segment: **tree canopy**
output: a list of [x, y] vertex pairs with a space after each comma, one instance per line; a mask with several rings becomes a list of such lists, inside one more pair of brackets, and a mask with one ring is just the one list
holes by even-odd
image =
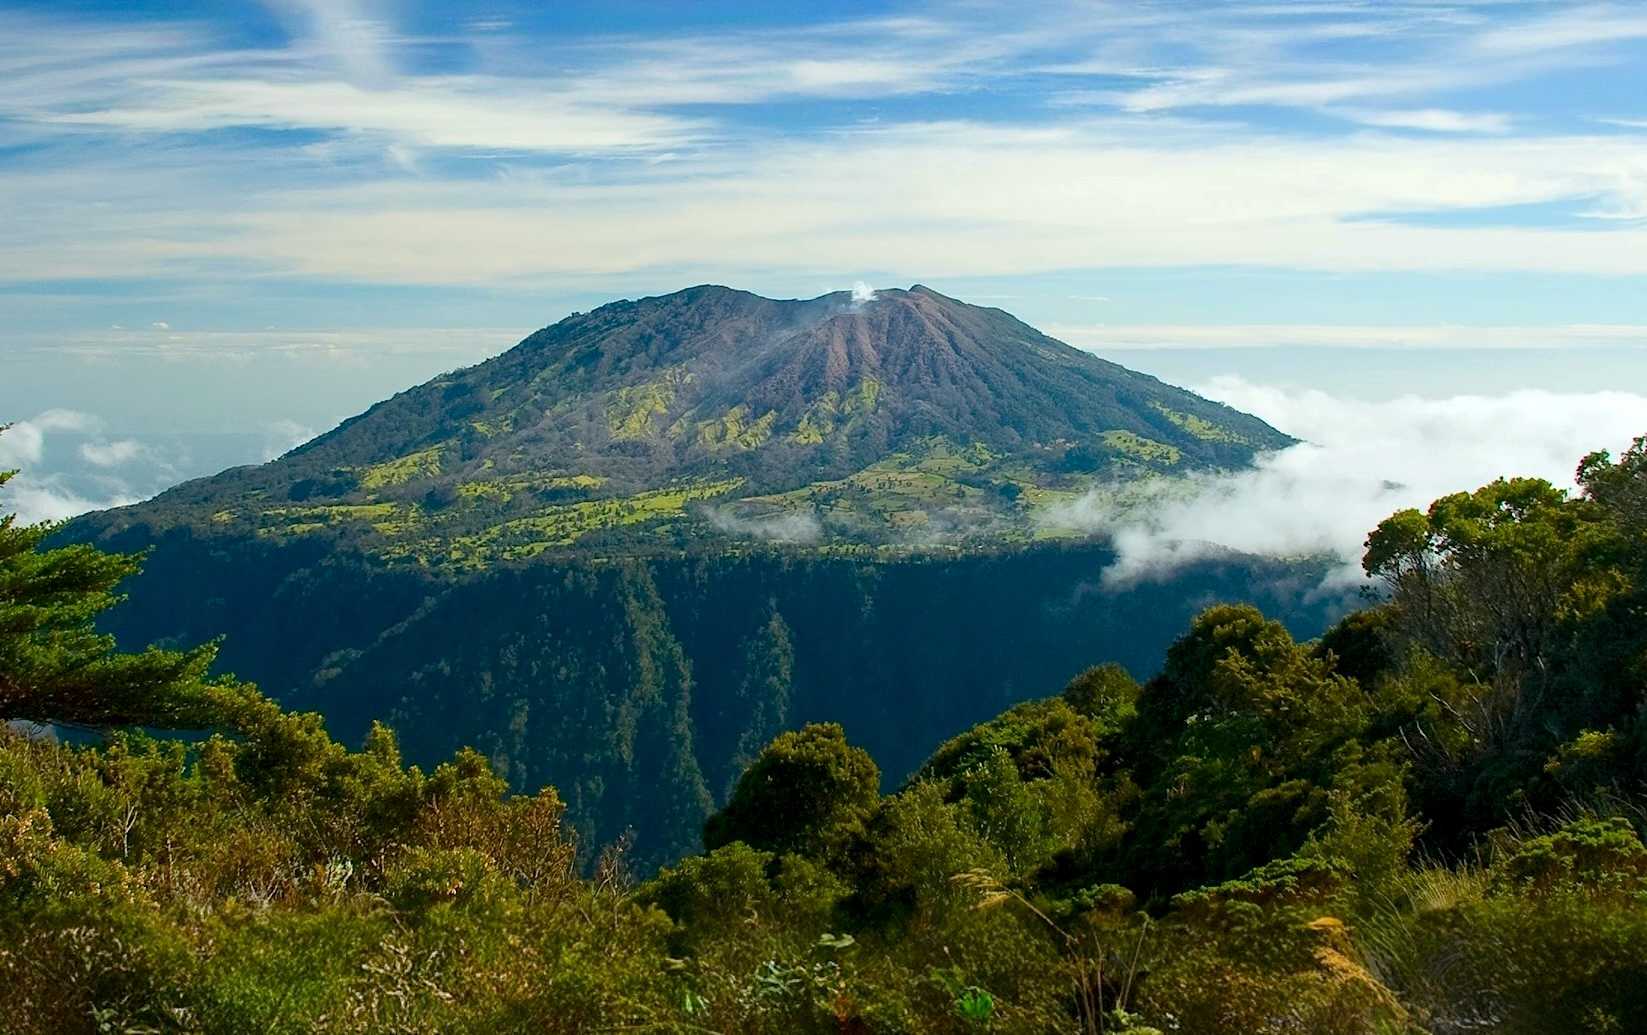
[[[107, 553], [86, 545], [43, 548], [55, 527], [49, 524], [22, 525], [10, 514], [0, 517], [0, 719], [94, 727], [147, 726], [166, 728], [202, 728], [218, 722], [232, 684], [207, 678], [216, 650], [210, 645], [187, 651], [151, 649], [134, 654], [118, 651], [113, 637], [96, 631], [95, 618], [118, 602], [116, 587], [140, 568], [138, 556]], [[16, 474], [0, 471], [0, 490]]]

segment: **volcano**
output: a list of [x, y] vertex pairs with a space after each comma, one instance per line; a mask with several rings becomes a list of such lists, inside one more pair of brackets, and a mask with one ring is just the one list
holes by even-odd
[[180, 524], [216, 534], [333, 537], [382, 556], [465, 568], [552, 552], [621, 552], [731, 538], [894, 546], [1032, 539], [1045, 531], [1036, 516], [1092, 490], [1119, 491], [1137, 480], [1249, 465], [1256, 454], [1293, 441], [1256, 418], [1052, 339], [999, 309], [973, 306], [918, 285], [862, 298], [843, 291], [805, 300], [776, 300], [725, 287], [702, 286], [571, 315], [495, 358], [400, 393], [274, 461], [181, 485], [154, 500], [95, 518], [107, 530]]

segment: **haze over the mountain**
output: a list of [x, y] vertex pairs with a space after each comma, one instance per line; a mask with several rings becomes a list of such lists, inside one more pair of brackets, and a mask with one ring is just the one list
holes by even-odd
[[143, 522], [274, 537], [335, 533], [385, 555], [468, 565], [561, 549], [678, 543], [705, 533], [774, 539], [883, 543], [964, 540], [975, 535], [1022, 540], [1039, 534], [1035, 514], [1099, 485], [1197, 469], [1239, 467], [1292, 441], [1260, 420], [1058, 342], [997, 309], [971, 306], [918, 285], [867, 297], [842, 291], [807, 300], [775, 300], [723, 287], [703, 286], [575, 314], [530, 336], [502, 356], [401, 393], [269, 464], [185, 484], [148, 503], [97, 520], [117, 528]]

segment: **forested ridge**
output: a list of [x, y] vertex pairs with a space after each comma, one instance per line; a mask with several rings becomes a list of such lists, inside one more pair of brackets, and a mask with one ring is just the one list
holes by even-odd
[[[1100, 586], [1111, 549], [1094, 542], [924, 556], [833, 555], [782, 547], [507, 565], [458, 578], [326, 549], [321, 544], [211, 539], [180, 528], [153, 541], [142, 574], [124, 585], [130, 599], [103, 615], [100, 624], [124, 645], [196, 646], [222, 638], [213, 671], [236, 673], [288, 707], [319, 712], [340, 742], [358, 744], [375, 720], [393, 727], [408, 761], [431, 766], [463, 746], [475, 747], [516, 790], [556, 785], [585, 844], [631, 837], [631, 863], [645, 871], [697, 848], [700, 826], [756, 751], [781, 730], [813, 721], [839, 722], [877, 759], [892, 786], [914, 771], [941, 739], [1065, 681], [1100, 656], [1147, 673], [1195, 611], [1216, 599], [1255, 599], [1303, 634], [1324, 629], [1338, 600], [1307, 594], [1320, 567], [1240, 558], [1202, 563], [1165, 579], [1118, 590]], [[127, 552], [152, 542], [137, 532], [105, 542]]]
[[[641, 880], [621, 844], [579, 845], [555, 789], [514, 795], [483, 754], [463, 749], [433, 768], [408, 767], [388, 726], [372, 725], [355, 751], [328, 737], [317, 715], [282, 709], [245, 682], [211, 674], [213, 647], [125, 654], [92, 626], [137, 563], [87, 546], [45, 547], [47, 529], [0, 525], [0, 705], [6, 718], [100, 730], [102, 740], [80, 747], [16, 730], [0, 738], [0, 979], [10, 1031], [424, 1031], [1452, 1033], [1634, 1030], [1647, 1011], [1647, 853], [1642, 779], [1647, 767], [1647, 438], [1622, 455], [1585, 457], [1575, 493], [1514, 477], [1393, 515], [1369, 534], [1364, 565], [1378, 592], [1319, 638], [1302, 642], [1250, 603], [1214, 603], [1194, 617], [1142, 685], [1116, 664], [1097, 663], [1048, 697], [1017, 704], [945, 742], [905, 781], [890, 788], [850, 728], [781, 716], [785, 633], [773, 614], [747, 644], [737, 700], [750, 703], [731, 757], [750, 759], [703, 828], [703, 850]], [[658, 774], [685, 764], [667, 747], [635, 738]]]

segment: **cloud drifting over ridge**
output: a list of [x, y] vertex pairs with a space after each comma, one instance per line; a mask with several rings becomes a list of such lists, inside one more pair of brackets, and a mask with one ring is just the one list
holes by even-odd
[[20, 475], [0, 490], [0, 514], [15, 514], [21, 525], [58, 521], [96, 510], [122, 506], [138, 502], [139, 496], [117, 494], [95, 499], [83, 495], [65, 484], [60, 477]]
[[702, 514], [714, 528], [727, 535], [737, 538], [749, 538], [782, 543], [807, 544], [816, 542], [822, 536], [822, 525], [814, 513], [798, 511], [758, 516], [742, 516], [725, 506], [708, 506], [701, 509]]
[[1619, 450], [1647, 431], [1647, 395], [1624, 392], [1563, 394], [1528, 389], [1497, 396], [1405, 397], [1371, 402], [1336, 397], [1319, 391], [1274, 388], [1226, 377], [1196, 388], [1199, 393], [1257, 415], [1303, 441], [1299, 445], [1263, 456], [1252, 470], [1193, 478], [1188, 486], [1163, 481], [1144, 504], [1119, 508], [1100, 490], [1046, 516], [1050, 524], [1111, 535], [1120, 557], [1104, 576], [1110, 586], [1163, 577], [1184, 564], [1229, 550], [1268, 556], [1331, 555], [1339, 564], [1329, 583], [1352, 584], [1359, 579], [1359, 562], [1366, 533], [1396, 509], [1425, 506], [1440, 495], [1474, 489], [1500, 476], [1530, 475], [1570, 487], [1579, 458], [1595, 449]]

